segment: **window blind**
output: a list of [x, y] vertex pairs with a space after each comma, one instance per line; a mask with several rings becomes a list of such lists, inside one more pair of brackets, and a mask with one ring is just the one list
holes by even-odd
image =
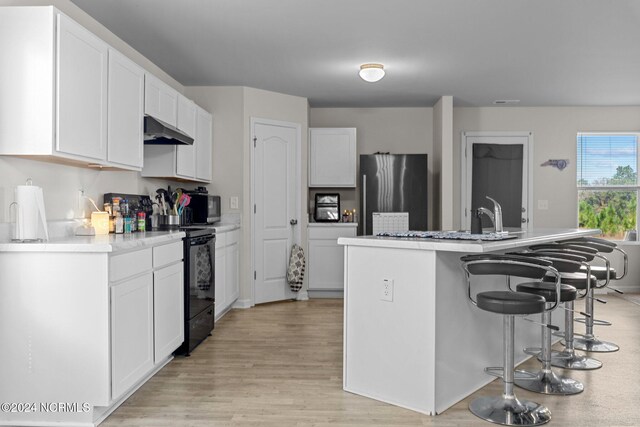
[[578, 133], [577, 138], [577, 186], [582, 187], [614, 186], [621, 185], [637, 185], [637, 134], [594, 134]]

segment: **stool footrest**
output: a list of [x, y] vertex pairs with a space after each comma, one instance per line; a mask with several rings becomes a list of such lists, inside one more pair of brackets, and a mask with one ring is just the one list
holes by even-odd
[[524, 348], [523, 351], [524, 353], [533, 356], [538, 356], [541, 352], [543, 350], [539, 347], [526, 347], [528, 348]]
[[565, 335], [564, 331], [559, 331], [557, 332], [552, 332], [552, 336], [561, 337], [559, 338], [564, 338], [565, 336]]
[[[610, 322], [605, 320], [593, 319], [592, 318], [593, 325], [602, 326], [610, 326], [613, 324]], [[587, 318], [575, 318], [574, 320], [577, 322], [585, 324], [588, 320]]]
[[[514, 380], [533, 380], [537, 378], [537, 375], [526, 371], [518, 370], [514, 370]], [[504, 371], [503, 367], [485, 367], [484, 370], [488, 375], [494, 376], [500, 378], [504, 378]]]
[[496, 377], [500, 378], [504, 378], [503, 377], [504, 370], [503, 367], [485, 367], [484, 370], [486, 374]]

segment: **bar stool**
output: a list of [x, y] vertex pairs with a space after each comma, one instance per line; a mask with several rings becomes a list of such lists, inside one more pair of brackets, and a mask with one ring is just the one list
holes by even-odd
[[585, 333], [583, 337], [575, 339], [574, 346], [577, 349], [592, 352], [614, 352], [619, 350], [619, 346], [614, 343], [606, 341], [602, 341], [595, 337], [593, 330], [594, 325], [603, 326], [611, 326], [611, 323], [605, 320], [594, 319], [593, 314], [594, 304], [594, 300], [603, 303], [607, 303], [604, 299], [595, 297], [595, 289], [607, 288], [622, 295], [623, 292], [611, 286], [611, 281], [619, 280], [626, 276], [628, 269], [628, 255], [614, 243], [603, 239], [587, 237], [572, 240], [565, 242], [568, 244], [591, 248], [597, 250], [599, 254], [618, 252], [622, 254], [623, 258], [623, 271], [622, 275], [618, 276], [615, 268], [610, 266], [610, 261], [604, 255], [600, 255], [605, 261], [605, 266], [591, 266], [591, 273], [600, 281], [604, 283], [591, 289], [588, 298], [585, 303], [585, 312], [591, 315], [576, 320], [585, 324]]
[[[580, 270], [573, 272], [561, 272], [561, 283], [575, 287], [578, 292], [579, 298], [588, 298], [590, 289], [598, 284], [595, 276], [589, 274], [591, 266], [587, 263], [593, 260], [595, 251], [588, 248], [578, 248], [568, 245], [549, 244], [532, 246], [529, 250], [535, 250], [535, 254], [549, 255], [571, 261], [580, 263]], [[565, 305], [565, 321], [564, 342], [565, 349], [561, 351], [551, 351], [551, 366], [576, 370], [592, 370], [602, 368], [602, 362], [596, 359], [576, 353], [574, 345], [575, 335], [581, 335], [574, 332], [574, 312], [574, 301], [567, 301]], [[585, 312], [578, 312], [587, 318], [591, 316]], [[553, 280], [552, 276], [546, 280]]]
[[[540, 350], [524, 349], [527, 354], [537, 355], [542, 364], [541, 369], [534, 373], [522, 371], [534, 377], [533, 379], [525, 378], [514, 380], [515, 385], [533, 392], [556, 395], [569, 395], [581, 393], [584, 389], [584, 384], [574, 379], [559, 375], [551, 369], [551, 329], [556, 329], [551, 323], [551, 311], [546, 311], [541, 314], [542, 334], [542, 345]], [[519, 252], [513, 255], [519, 255], [540, 258], [552, 262], [553, 266], [560, 274], [579, 270], [584, 257], [572, 256], [576, 259], [568, 259], [556, 253]], [[548, 304], [557, 301], [556, 287], [554, 283], [523, 283], [516, 286], [516, 291], [530, 293], [544, 297]], [[560, 299], [561, 303], [573, 302], [577, 296], [577, 291], [575, 287], [561, 283]]]
[[[469, 255], [461, 258], [467, 281], [469, 300], [481, 310], [503, 315], [503, 354], [504, 362], [501, 377], [503, 381], [503, 394], [498, 397], [481, 397], [474, 400], [469, 404], [470, 411], [475, 415], [487, 421], [504, 425], [518, 425], [533, 426], [545, 424], [552, 418], [548, 408], [532, 401], [520, 400], [513, 393], [514, 379], [514, 323], [516, 315], [530, 315], [554, 309], [558, 304], [558, 299], [552, 308], [547, 308], [544, 296], [507, 290], [478, 292], [474, 301], [471, 291], [471, 275], [489, 275], [506, 276], [508, 281], [511, 276], [535, 279], [539, 282], [548, 273], [557, 275], [556, 286], [558, 298], [560, 294], [560, 274], [551, 266], [551, 262], [541, 259], [507, 255], [480, 254], [482, 255]], [[485, 368], [485, 372], [492, 373], [497, 368]]]

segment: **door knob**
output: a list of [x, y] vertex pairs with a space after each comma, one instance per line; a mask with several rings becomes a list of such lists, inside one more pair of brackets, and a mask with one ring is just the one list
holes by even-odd
[[297, 219], [291, 219], [290, 222], [291, 225], [296, 225], [298, 223]]

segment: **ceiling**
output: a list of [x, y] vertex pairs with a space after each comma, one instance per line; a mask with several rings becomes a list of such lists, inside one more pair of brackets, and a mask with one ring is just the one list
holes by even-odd
[[[640, 105], [640, 0], [215, 0], [71, 0], [77, 5], [185, 86], [247, 86], [309, 98], [311, 107], [403, 107], [432, 106], [441, 95], [453, 95], [455, 106], [487, 106], [499, 99], [520, 100], [520, 106], [617, 106]], [[388, 73], [380, 83], [366, 83], [358, 77], [359, 64], [380, 61]]]

